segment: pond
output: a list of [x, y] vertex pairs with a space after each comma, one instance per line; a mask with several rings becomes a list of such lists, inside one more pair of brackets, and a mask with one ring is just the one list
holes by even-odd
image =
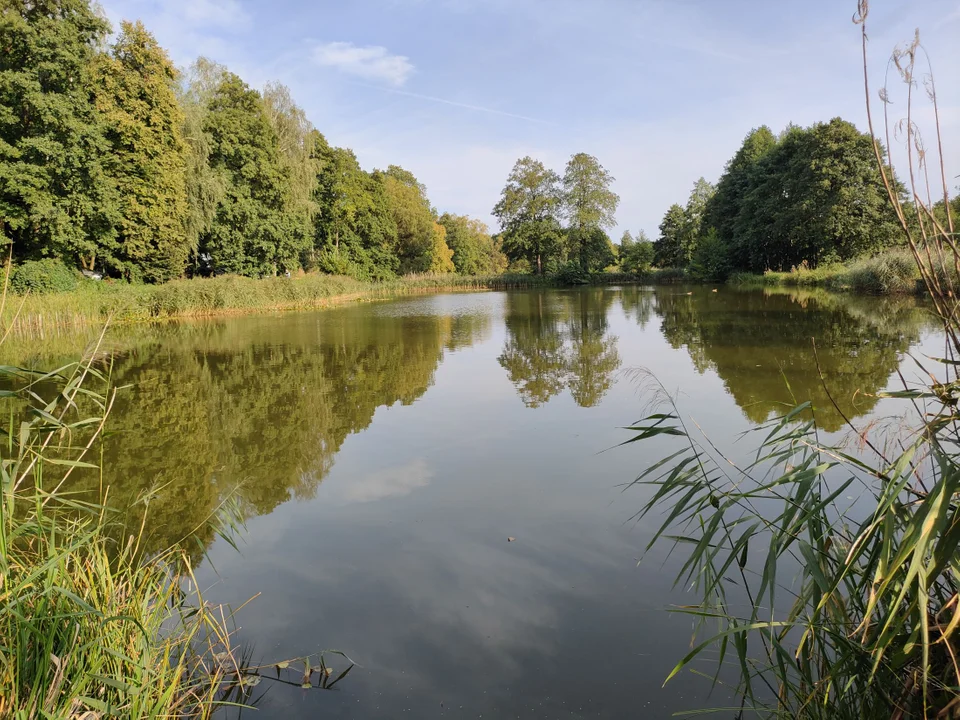
[[[841, 433], [845, 415], [862, 423], [883, 410], [870, 395], [898, 383], [897, 371], [919, 375], [906, 353], [936, 355], [942, 342], [930, 314], [917, 301], [669, 286], [419, 296], [310, 313], [260, 316], [120, 331], [107, 343], [116, 350], [111, 374], [121, 390], [111, 416], [103, 453], [104, 482], [116, 507], [147, 508], [147, 545], [159, 548], [196, 533], [206, 555], [199, 576], [208, 601], [241, 606], [238, 637], [256, 660], [268, 662], [336, 648], [360, 664], [333, 691], [319, 692], [263, 682], [256, 718], [518, 717], [522, 718], [655, 717], [729, 702], [704, 679], [688, 672], [661, 687], [670, 670], [690, 648], [690, 619], [667, 612], [668, 605], [693, 601], [673, 585], [679, 559], [662, 546], [643, 554], [658, 519], [635, 520], [649, 490], [621, 487], [665, 453], [661, 442], [615, 446], [631, 436], [623, 428], [647, 414], [654, 377], [718, 445], [746, 455], [753, 445], [737, 436], [797, 402], [812, 400], [822, 429]], [[200, 527], [227, 497], [238, 498], [247, 524], [237, 550]], [[93, 490], [101, 478], [86, 478], [75, 489]], [[823, 390], [818, 363], [836, 406]], [[345, 661], [330, 655], [336, 673]]]

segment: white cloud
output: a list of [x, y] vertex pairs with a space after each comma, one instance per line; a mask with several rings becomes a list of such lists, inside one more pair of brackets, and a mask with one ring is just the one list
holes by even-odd
[[401, 466], [384, 469], [351, 479], [342, 494], [344, 500], [349, 503], [366, 503], [393, 497], [402, 497], [428, 485], [433, 477], [433, 472], [423, 459], [418, 459]]
[[385, 82], [396, 87], [403, 86], [414, 70], [414, 66], [407, 57], [400, 55], [393, 55], [386, 48], [379, 46], [370, 46], [360, 47], [348, 42], [331, 42], [316, 46], [313, 56], [316, 63], [323, 66], [336, 68], [345, 73], [366, 79]]

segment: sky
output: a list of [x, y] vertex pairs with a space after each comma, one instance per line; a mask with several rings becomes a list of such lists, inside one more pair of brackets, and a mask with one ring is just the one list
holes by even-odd
[[[643, 229], [653, 239], [665, 211], [674, 202], [684, 203], [698, 177], [715, 182], [750, 129], [765, 124], [777, 132], [790, 123], [805, 125], [839, 116], [866, 130], [860, 31], [851, 21], [856, 0], [224, 0], [100, 0], [111, 21], [141, 19], [181, 67], [203, 54], [221, 63], [257, 88], [276, 80], [288, 86], [315, 126], [335, 145], [352, 148], [366, 170], [398, 163], [424, 183], [436, 209], [479, 218], [498, 229], [491, 212], [515, 160], [530, 154], [561, 174], [569, 156], [580, 151], [595, 155], [616, 179], [613, 188], [621, 197], [613, 237]], [[960, 0], [871, 0], [868, 24], [872, 94], [879, 122], [883, 111], [877, 98], [892, 48], [912, 39], [916, 28], [933, 63], [951, 194], [960, 183], [960, 87], [953, 69], [960, 65]], [[932, 154], [936, 144], [929, 102], [923, 101], [915, 114]], [[891, 77], [891, 117], [899, 118], [905, 109], [902, 83]], [[894, 157], [906, 166], [895, 139]]]

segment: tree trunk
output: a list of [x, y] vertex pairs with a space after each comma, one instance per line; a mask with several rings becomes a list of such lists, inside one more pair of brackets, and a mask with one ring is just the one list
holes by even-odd
[[541, 258], [541, 256], [538, 252], [537, 257], [537, 272], [538, 276], [543, 274]]

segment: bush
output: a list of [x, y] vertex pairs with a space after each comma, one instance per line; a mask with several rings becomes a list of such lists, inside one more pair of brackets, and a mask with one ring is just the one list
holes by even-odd
[[27, 261], [14, 268], [10, 276], [10, 289], [17, 294], [41, 294], [75, 290], [79, 283], [79, 273], [69, 268], [60, 259], [48, 258], [34, 261]]
[[556, 275], [557, 281], [563, 285], [584, 285], [590, 283], [590, 275], [576, 261], [570, 261], [561, 267]]
[[920, 275], [913, 257], [908, 251], [899, 250], [885, 253], [872, 258], [855, 262], [846, 274], [844, 281], [853, 291], [875, 294], [902, 294], [915, 292], [916, 282]]
[[726, 280], [731, 271], [728, 248], [720, 239], [713, 229], [703, 238], [693, 255], [690, 271], [694, 278], [702, 280], [722, 281]]

